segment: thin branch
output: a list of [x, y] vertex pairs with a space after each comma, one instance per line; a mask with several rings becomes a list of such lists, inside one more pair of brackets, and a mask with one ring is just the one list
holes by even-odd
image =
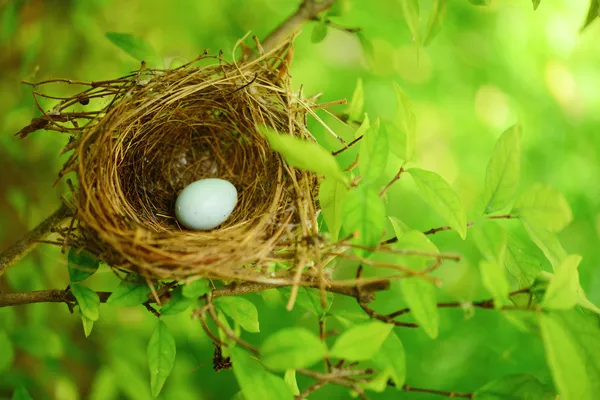
[[339, 150], [335, 151], [331, 153], [334, 157], [335, 156], [347, 150], [355, 144], [361, 140], [362, 140], [363, 136], [364, 135], [360, 135], [349, 143], [344, 147]]
[[35, 228], [29, 232], [19, 240], [0, 254], [0, 275], [1, 277], [8, 268], [20, 260], [32, 250], [37, 244], [51, 233], [53, 228], [66, 218], [73, 215], [73, 211], [66, 205], [63, 202], [58, 209]]
[[428, 389], [421, 388], [417, 388], [404, 384], [402, 389], [407, 392], [414, 392], [427, 393], [432, 394], [439, 395], [451, 398], [464, 398], [473, 399], [476, 395], [473, 393], [465, 393], [450, 391], [444, 391]]
[[401, 174], [405, 171], [404, 169], [404, 165], [403, 165], [398, 172], [386, 185], [379, 193], [380, 197], [382, 197], [393, 184], [400, 179]]

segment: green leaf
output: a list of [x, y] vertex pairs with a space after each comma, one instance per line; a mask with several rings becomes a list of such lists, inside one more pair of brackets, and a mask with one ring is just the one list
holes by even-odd
[[97, 293], [93, 290], [87, 287], [80, 284], [72, 284], [70, 288], [71, 291], [77, 301], [81, 311], [84, 316], [93, 321], [99, 320], [99, 313], [100, 299]]
[[[369, 186], [359, 186], [349, 192], [344, 201], [342, 214], [344, 219], [343, 224], [345, 232], [355, 234], [352, 240], [354, 244], [370, 247], [373, 247], [378, 245], [385, 230], [386, 220], [386, 207], [378, 192], [373, 188]], [[366, 257], [371, 251], [357, 248], [353, 250], [360, 257]]]
[[505, 266], [509, 273], [517, 282], [518, 289], [524, 288], [530, 286], [533, 282], [535, 278], [541, 270], [541, 261], [534, 255], [532, 253], [522, 241], [515, 236], [509, 234], [504, 260]]
[[123, 306], [127, 307], [140, 305], [141, 304], [148, 300], [148, 297], [151, 291], [147, 284], [142, 282], [138, 283], [129, 281], [130, 280], [137, 279], [133, 274], [129, 274], [124, 281], [121, 281], [117, 287], [107, 300], [107, 304], [118, 306]]
[[406, 360], [405, 351], [402, 343], [394, 331], [393, 330], [383, 343], [381, 347], [373, 357], [373, 361], [380, 369], [390, 368], [391, 379], [394, 383], [397, 390], [402, 390], [406, 377]]
[[370, 121], [368, 116], [365, 112], [364, 117], [364, 118], [361, 124], [354, 134], [354, 139], [358, 139], [360, 137], [364, 136], [364, 135], [371, 127]]
[[[300, 287], [298, 290], [295, 304], [312, 313], [316, 316], [320, 318], [324, 316], [328, 312], [332, 305], [334, 297], [333, 293], [329, 292], [326, 292], [326, 301], [327, 305], [326, 309], [323, 309], [321, 303], [321, 293], [319, 289]], [[287, 299], [289, 299], [291, 292], [291, 287], [278, 288], [280, 292], [284, 293]]]
[[581, 31], [582, 31], [586, 28], [600, 16], [600, 1], [598, 0], [590, 0], [590, 3], [587, 15], [583, 25], [580, 30]]
[[340, 335], [335, 342], [331, 351], [331, 356], [340, 359], [351, 361], [358, 361], [367, 360], [373, 357], [379, 350], [390, 333], [393, 327], [391, 324], [387, 324], [377, 321], [373, 321], [358, 325], [354, 325]]
[[552, 388], [541, 383], [537, 378], [532, 375], [526, 374], [520, 374], [518, 375], [510, 375], [491, 382], [487, 384], [478, 390], [475, 395], [475, 399], [480, 400], [553, 400], [557, 397]]
[[389, 216], [388, 219], [389, 219], [393, 229], [396, 236], [396, 238], [400, 238], [403, 234], [411, 230], [410, 229], [403, 221], [402, 221], [398, 218], [393, 216]]
[[374, 47], [370, 39], [367, 38], [361, 31], [356, 33], [357, 38], [358, 38], [364, 54], [366, 62], [371, 70], [373, 67], [375, 62]]
[[322, 41], [326, 38], [328, 30], [328, 25], [325, 19], [323, 19], [314, 25], [311, 35], [311, 42], [316, 44]]
[[347, 113], [350, 121], [357, 121], [361, 118], [363, 114], [364, 102], [364, 92], [362, 79], [359, 78], [355, 89], [348, 107]]
[[197, 279], [184, 285], [182, 291], [183, 296], [190, 298], [198, 298], [210, 292], [210, 282], [206, 279]]
[[532, 240], [542, 251], [551, 264], [555, 268], [566, 258], [567, 254], [555, 234], [544, 229], [532, 226], [527, 220], [522, 220], [525, 229]]
[[295, 396], [299, 395], [300, 391], [298, 387], [296, 376], [296, 370], [292, 369], [288, 369], [287, 371], [286, 369], [284, 376], [284, 380], [288, 387]]
[[348, 13], [351, 7], [351, 0], [336, 0], [330, 9], [327, 14], [329, 16], [342, 16]]
[[437, 35], [441, 29], [443, 21], [445, 18], [447, 7], [447, 0], [434, 0], [431, 13], [429, 18], [424, 41], [424, 46], [427, 46]]
[[269, 336], [265, 341], [260, 348], [260, 353], [261, 359], [264, 365], [271, 370], [284, 371], [288, 369], [297, 369], [306, 368], [311, 366], [325, 357], [327, 349], [324, 343], [312, 332], [304, 328], [290, 327], [292, 328], [285, 328]]
[[29, 393], [25, 388], [25, 387], [21, 385], [16, 388], [13, 394], [12, 400], [33, 400]]
[[111, 400], [118, 399], [119, 389], [115, 382], [118, 380], [116, 374], [118, 373], [110, 367], [104, 364], [97, 369], [93, 378], [87, 399], [90, 400]]
[[595, 399], [600, 391], [600, 330], [597, 317], [592, 318], [582, 315], [576, 310], [568, 311], [555, 311], [547, 313], [539, 313], [540, 330], [545, 349], [547, 362], [550, 369], [561, 400]]
[[484, 197], [486, 204], [485, 213], [488, 214], [501, 210], [509, 205], [516, 195], [519, 188], [521, 151], [520, 138], [521, 135], [519, 127], [515, 125], [503, 133], [497, 142], [487, 167], [486, 174]]
[[250, 301], [244, 298], [238, 297], [222, 297], [215, 300], [217, 307], [245, 330], [249, 332], [259, 332], [259, 327], [258, 312], [254, 304]]
[[403, 14], [407, 25], [413, 37], [413, 39], [416, 43], [420, 43], [419, 22], [419, 7], [418, 0], [401, 0], [400, 3]]
[[472, 228], [472, 235], [478, 248], [486, 260], [503, 264], [505, 256], [507, 243], [507, 233], [497, 222], [484, 219], [477, 221]]
[[514, 211], [518, 214], [519, 218], [526, 220], [531, 225], [538, 229], [543, 229], [553, 233], [561, 232], [572, 220], [572, 212], [566, 200], [561, 193], [550, 186], [545, 184], [537, 183], [522, 193], [515, 205]]
[[82, 323], [84, 330], [84, 334], [86, 338], [90, 335], [93, 328], [94, 322], [94, 320], [92, 320], [85, 316], [80, 309], [80, 315], [82, 322]]
[[180, 287], [176, 288], [171, 294], [170, 300], [162, 307], [161, 311], [161, 315], [174, 315], [186, 311], [197, 299], [193, 297], [185, 297], [182, 292], [185, 287]]
[[157, 326], [150, 339], [147, 350], [147, 354], [151, 380], [150, 384], [152, 395], [155, 399], [160, 393], [166, 380], [170, 374], [174, 364], [176, 353], [176, 346], [174, 338], [163, 321], [159, 320]]
[[283, 379], [265, 370], [262, 364], [254, 358], [245, 350], [238, 347], [230, 348], [234, 374], [241, 388], [246, 400], [259, 400], [272, 399], [291, 400], [294, 398], [292, 393]]
[[319, 189], [319, 201], [323, 216], [327, 225], [330, 235], [332, 241], [337, 241], [342, 223], [342, 209], [348, 190], [347, 186], [333, 179], [326, 179], [321, 182]]
[[408, 278], [400, 280], [400, 286], [404, 300], [410, 308], [411, 314], [429, 337], [434, 339], [438, 336], [439, 328], [439, 312], [437, 306], [436, 287], [431, 283], [419, 278]]
[[588, 299], [583, 289], [580, 284], [579, 284], [577, 296], [577, 303], [579, 306], [589, 310], [597, 314], [600, 314], [600, 308], [598, 307]]
[[386, 167], [389, 149], [389, 145], [386, 131], [384, 127], [380, 127], [379, 119], [364, 133], [359, 152], [359, 164], [362, 177], [365, 182], [372, 182], [378, 179], [383, 173]]
[[7, 370], [12, 365], [14, 358], [14, 352], [11, 341], [7, 333], [0, 329], [0, 373]]
[[348, 179], [339, 166], [334, 156], [317, 143], [305, 140], [289, 135], [285, 135], [279, 134], [270, 127], [260, 126], [259, 129], [263, 135], [267, 138], [272, 149], [280, 153], [291, 166], [310, 171], [323, 176], [339, 180], [340, 182], [347, 183]]
[[466, 218], [462, 203], [460, 199], [447, 182], [440, 176], [434, 172], [413, 168], [408, 170], [420, 191], [421, 195], [424, 199], [448, 224], [453, 229], [459, 234], [462, 239], [466, 238], [467, 231]]
[[541, 1], [542, 0], [532, 0], [533, 8], [535, 10], [537, 10], [538, 7]]
[[[436, 246], [426, 235], [419, 231], [415, 230], [409, 230], [402, 235], [394, 245], [395, 248], [405, 250], [415, 250], [434, 254], [439, 253], [439, 249]], [[435, 259], [434, 257], [430, 257], [407, 255], [398, 255], [397, 260], [398, 264], [402, 265], [414, 270], [419, 271], [425, 269], [429, 263]]]
[[71, 283], [83, 281], [95, 273], [99, 267], [100, 261], [90, 253], [84, 250], [70, 248], [68, 255], [68, 269]]
[[495, 307], [500, 308], [504, 305], [511, 304], [509, 298], [510, 286], [506, 278], [506, 274], [503, 265], [499, 264], [497, 260], [481, 260], [480, 265], [480, 270], [484, 287], [489, 291], [493, 298]]
[[143, 39], [137, 36], [127, 33], [107, 32], [106, 35], [107, 39], [131, 56], [139, 61], [144, 61], [151, 67], [162, 67], [162, 61], [154, 48]]
[[64, 352], [64, 347], [61, 338], [57, 333], [42, 325], [35, 326], [25, 326], [18, 329], [13, 333], [12, 338], [14, 343], [33, 356], [39, 358], [50, 358], [57, 359], [63, 356]]
[[470, 3], [474, 5], [479, 5], [486, 6], [490, 4], [491, 4], [491, 0], [469, 0]]
[[569, 255], [556, 269], [554, 275], [550, 281], [547, 288], [542, 302], [542, 306], [547, 309], [572, 309], [577, 303], [579, 287], [579, 279], [578, 266], [581, 261], [581, 256], [577, 255]]
[[393, 127], [388, 130], [388, 138], [390, 151], [402, 160], [409, 161], [413, 158], [416, 136], [416, 118], [413, 109], [413, 105], [411, 100], [395, 81], [393, 85], [397, 102], [395, 118], [393, 121]]

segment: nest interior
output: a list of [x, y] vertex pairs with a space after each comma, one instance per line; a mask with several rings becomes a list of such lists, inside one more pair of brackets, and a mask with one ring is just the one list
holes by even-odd
[[[229, 63], [221, 57], [205, 55], [195, 62], [213, 61], [209, 65], [201, 66], [191, 63], [174, 70], [150, 70], [140, 71], [114, 81], [90, 83], [88, 89], [62, 101], [58, 108], [61, 119], [45, 114], [48, 120], [45, 128], [71, 133], [75, 139], [66, 147], [73, 152], [60, 176], [75, 170], [79, 183], [74, 195], [74, 204], [77, 211], [73, 225], [62, 233], [66, 244], [90, 251], [109, 264], [127, 271], [144, 272], [158, 278], [179, 279], [192, 276], [260, 281], [277, 277], [265, 271], [276, 261], [306, 262], [305, 237], [318, 234], [314, 196], [318, 181], [313, 174], [290, 167], [278, 154], [271, 150], [258, 127], [264, 125], [283, 133], [313, 140], [305, 125], [306, 115], [313, 112], [307, 102], [293, 95], [283, 56], [287, 48], [282, 47], [252, 61]], [[180, 226], [174, 216], [174, 202], [180, 191], [191, 182], [208, 177], [217, 177], [231, 181], [238, 190], [238, 203], [229, 219], [213, 231], [193, 232]], [[85, 113], [69, 111], [81, 99], [105, 102], [99, 110]], [[71, 125], [76, 119], [84, 123]]]

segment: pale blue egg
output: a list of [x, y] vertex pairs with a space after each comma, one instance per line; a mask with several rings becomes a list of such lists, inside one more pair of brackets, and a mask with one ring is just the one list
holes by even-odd
[[234, 185], [226, 180], [214, 178], [209, 178], [196, 181], [185, 187], [179, 195], [176, 201], [175, 208], [175, 213], [178, 220], [183, 226], [193, 230], [210, 230], [221, 224], [230, 216], [237, 202], [237, 191]]

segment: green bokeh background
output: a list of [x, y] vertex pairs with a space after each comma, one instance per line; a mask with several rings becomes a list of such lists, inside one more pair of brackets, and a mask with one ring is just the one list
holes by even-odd
[[[478, 197], [482, 190], [486, 164], [498, 136], [518, 120], [523, 128], [523, 189], [534, 182], [546, 182], [563, 192], [571, 205], [575, 221], [559, 236], [568, 252], [584, 255], [579, 275], [590, 300], [600, 305], [600, 179], [600, 23], [596, 22], [580, 35], [579, 29], [589, 6], [586, 0], [543, 0], [535, 13], [529, 0], [498, 0], [488, 7], [474, 7], [466, 0], [450, 0], [443, 30], [429, 47], [417, 49], [404, 22], [398, 0], [351, 0], [351, 10], [336, 22], [348, 27], [361, 27], [375, 47], [374, 62], [368, 66], [356, 36], [333, 29], [319, 45], [310, 43], [311, 23], [295, 42], [295, 57], [291, 71], [296, 89], [302, 84], [307, 94], [323, 92], [322, 102], [351, 97], [357, 78], [363, 78], [368, 113], [391, 119], [396, 106], [392, 83], [397, 81], [414, 101], [417, 120], [416, 166], [438, 172], [457, 190], [472, 218], [481, 208]], [[230, 54], [236, 41], [249, 31], [262, 38], [297, 8], [300, 0], [178, 0], [174, 1], [56, 0], [0, 0], [0, 248], [5, 248], [57, 208], [66, 184], [51, 185], [66, 158], [58, 153], [69, 138], [56, 132], [38, 132], [21, 141], [11, 135], [37, 115], [30, 88], [19, 83], [21, 79], [38, 80], [61, 77], [83, 80], [101, 80], [122, 76], [139, 64], [104, 38], [107, 31], [134, 33], [150, 42], [164, 58], [192, 59], [206, 48]], [[142, 308], [101, 307], [101, 317], [89, 339], [85, 339], [78, 315], [71, 315], [64, 304], [40, 304], [0, 309], [0, 325], [16, 342], [14, 367], [0, 373], [0, 398], [8, 398], [16, 385], [24, 384], [37, 399], [150, 399], [146, 346], [157, 320]], [[506, 374], [530, 372], [546, 383], [551, 382], [539, 338], [518, 331], [502, 314], [483, 310], [470, 317], [460, 310], [442, 310], [440, 338], [433, 342], [419, 330], [398, 330], [408, 354], [408, 384], [442, 390], [471, 391]], [[160, 398], [166, 399], [229, 399], [239, 390], [231, 371], [214, 372], [211, 368], [212, 346], [197, 322], [186, 314], [164, 318], [178, 341], [176, 364]], [[69, 283], [65, 255], [55, 248], [43, 245], [0, 278], [0, 290], [8, 292], [63, 288]], [[449, 231], [431, 238], [441, 249], [466, 254], [463, 263], [445, 266], [440, 275], [446, 282], [439, 295], [454, 299], [477, 299], [489, 297], [479, 283], [476, 251]], [[389, 191], [388, 211], [416, 229], [424, 230], [444, 224], [418, 197], [409, 179], [402, 179]], [[301, 311], [286, 312], [277, 292], [246, 296], [259, 307], [262, 334], [245, 334], [247, 340], [259, 344], [265, 335], [287, 325], [297, 324], [316, 329], [315, 320]], [[118, 281], [105, 265], [88, 283], [95, 290], [112, 290]], [[313, 394], [312, 399], [349, 398], [347, 390], [330, 386]], [[337, 142], [312, 121], [310, 127], [326, 148], [337, 149]], [[428, 399], [430, 395], [389, 391], [374, 398]], [[340, 135], [349, 138], [352, 133], [321, 113]], [[431, 1], [421, 1], [422, 28], [426, 24]], [[355, 306], [337, 298], [333, 308], [356, 310]], [[56, 94], [68, 90], [55, 85]], [[310, 383], [300, 378], [301, 388]], [[341, 162], [350, 163], [350, 153]]]

